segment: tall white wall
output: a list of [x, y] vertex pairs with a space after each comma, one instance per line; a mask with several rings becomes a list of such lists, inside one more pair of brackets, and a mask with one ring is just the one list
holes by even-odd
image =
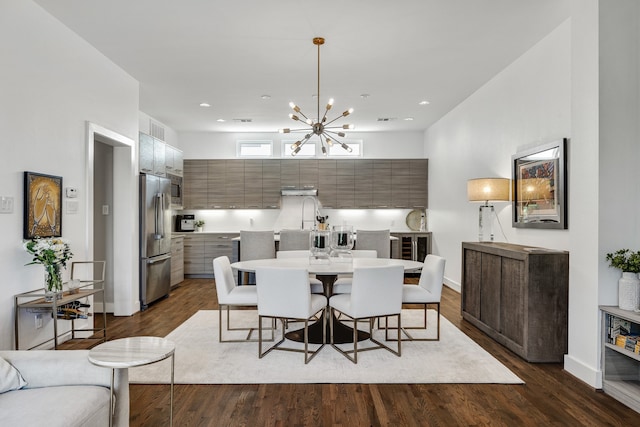
[[[2, 135], [0, 162], [0, 196], [13, 196], [15, 204], [13, 214], [0, 214], [0, 267], [3, 290], [0, 294], [0, 349], [13, 349], [13, 295], [43, 286], [43, 268], [35, 265], [24, 266], [31, 259], [22, 248], [23, 206], [23, 171], [32, 171], [62, 176], [64, 186], [78, 187], [79, 210], [77, 214], [68, 214], [63, 204], [63, 236], [70, 241], [75, 260], [86, 260], [90, 252], [91, 234], [87, 231], [86, 188], [87, 173], [86, 122], [90, 121], [137, 141], [138, 121], [138, 83], [121, 69], [30, 0], [3, 0], [0, 4], [0, 57], [4, 58], [0, 71], [0, 127]], [[32, 314], [31, 320], [24, 323], [27, 335], [35, 339], [37, 334], [51, 333], [50, 319], [42, 330], [35, 331]]]
[[[433, 250], [447, 259], [446, 276], [448, 283], [459, 289], [461, 273], [461, 241], [477, 241], [478, 225], [478, 204], [467, 201], [466, 184], [468, 179], [482, 177], [511, 177], [511, 157], [521, 147], [571, 136], [570, 108], [571, 104], [571, 43], [571, 22], [565, 22], [559, 27], [426, 131], [425, 155], [429, 160], [429, 227], [434, 233]], [[506, 241], [569, 250], [569, 231], [551, 230], [514, 229], [511, 225], [511, 207], [509, 203], [495, 203], [500, 225], [496, 221], [494, 231], [496, 241]]]

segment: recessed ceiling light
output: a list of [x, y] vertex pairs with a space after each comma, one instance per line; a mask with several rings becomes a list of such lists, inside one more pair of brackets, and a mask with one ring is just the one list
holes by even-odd
[[430, 104], [430, 102], [426, 100], [422, 100], [424, 101], [420, 101], [419, 104], [420, 105], [426, 105]]
[[261, 99], [266, 100], [271, 98], [271, 96], [266, 94], [265, 95], [261, 95]]
[[208, 107], [212, 106], [208, 103], [204, 102], [202, 103], [200, 103], [199, 106], [202, 107]]
[[415, 119], [412, 117], [407, 117], [403, 119], [406, 121], [412, 121]]
[[368, 94], [364, 93], [366, 94], [362, 94], [359, 96], [363, 99], [367, 99], [370, 95], [371, 94]]
[[216, 122], [222, 122], [220, 123], [227, 121], [224, 119], [220, 118], [216, 120], [218, 121]]

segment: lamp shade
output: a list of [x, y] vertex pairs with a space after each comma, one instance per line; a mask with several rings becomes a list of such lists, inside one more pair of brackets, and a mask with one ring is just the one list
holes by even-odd
[[506, 201], [510, 201], [510, 180], [506, 178], [479, 178], [468, 180], [467, 185], [468, 200], [471, 202]]

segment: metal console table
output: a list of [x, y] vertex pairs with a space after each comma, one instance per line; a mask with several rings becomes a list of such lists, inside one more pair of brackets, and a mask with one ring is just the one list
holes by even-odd
[[[53, 341], [54, 345], [54, 350], [58, 348], [60, 338], [71, 333], [71, 339], [81, 339], [76, 334], [80, 332], [92, 332], [92, 336], [83, 338], [88, 339], [97, 340], [96, 344], [107, 340], [106, 327], [107, 323], [106, 314], [106, 305], [104, 302], [104, 264], [102, 264], [102, 275], [94, 280], [80, 280], [80, 287], [73, 293], [66, 291], [63, 292], [62, 298], [49, 301], [45, 301], [44, 289], [39, 289], [18, 294], [14, 296], [15, 349], [20, 351], [19, 338], [20, 309], [33, 309], [51, 312], [53, 321], [54, 336], [27, 349], [30, 350]], [[75, 328], [75, 319], [67, 319], [58, 316], [58, 308], [75, 301], [102, 293], [103, 302], [102, 307], [103, 324], [101, 328]], [[71, 321], [71, 330], [60, 333], [58, 332], [58, 320]], [[105, 263], [102, 261], [93, 261], [89, 262], [77, 262], [72, 264], [96, 264]], [[101, 337], [94, 337], [96, 332], [102, 332]], [[74, 276], [74, 271], [72, 266], [72, 279]]]

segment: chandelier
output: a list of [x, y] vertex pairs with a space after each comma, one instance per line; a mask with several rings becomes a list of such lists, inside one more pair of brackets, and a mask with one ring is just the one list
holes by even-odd
[[299, 152], [304, 144], [314, 135], [318, 135], [321, 145], [323, 155], [327, 156], [327, 146], [333, 146], [334, 143], [339, 145], [344, 149], [351, 153], [352, 149], [346, 143], [336, 140], [334, 136], [345, 137], [345, 132], [335, 130], [340, 129], [353, 129], [353, 125], [347, 124], [341, 125], [329, 126], [339, 119], [347, 116], [353, 112], [353, 108], [348, 109], [332, 120], [327, 121], [327, 114], [332, 107], [334, 100], [330, 98], [325, 108], [324, 114], [320, 117], [320, 46], [324, 44], [325, 39], [321, 37], [317, 37], [313, 39], [313, 44], [318, 47], [318, 65], [317, 92], [316, 96], [317, 102], [317, 114], [315, 120], [306, 116], [294, 102], [290, 102], [289, 105], [301, 118], [297, 115], [292, 113], [288, 115], [293, 121], [306, 123], [310, 128], [293, 129], [287, 128], [278, 130], [281, 133], [286, 133], [302, 131], [308, 132], [303, 138], [297, 141], [291, 146], [292, 154], [294, 157]]

